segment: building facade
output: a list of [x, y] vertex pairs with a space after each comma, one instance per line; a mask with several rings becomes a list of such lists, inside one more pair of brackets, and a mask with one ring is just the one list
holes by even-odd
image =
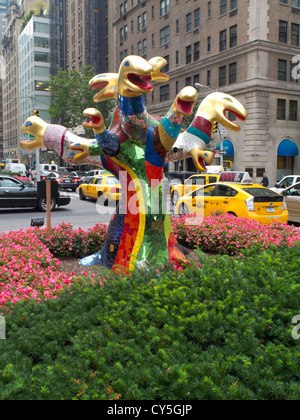
[[19, 144], [19, 137], [20, 133], [19, 122], [19, 86], [18, 63], [18, 39], [21, 27], [22, 9], [18, 1], [11, 1], [7, 14], [6, 21], [6, 27], [5, 34], [2, 40], [3, 56], [5, 60], [6, 68], [6, 76], [3, 82], [3, 150], [4, 158], [16, 158], [21, 159], [21, 150]]
[[[43, 17], [33, 16], [19, 36], [18, 45], [19, 79], [19, 126], [21, 127], [28, 117], [33, 115], [34, 109], [38, 109], [40, 118], [51, 124], [51, 119], [48, 111], [51, 104], [51, 97], [49, 85], [50, 73], [50, 19], [45, 16]], [[26, 158], [26, 163], [30, 166], [34, 155], [23, 150], [23, 154]], [[28, 140], [28, 135], [20, 134], [20, 140]]]
[[[213, 0], [209, 1], [175, 0], [110, 0], [109, 5], [109, 51], [114, 51], [109, 56], [109, 72], [116, 72], [123, 58], [128, 55], [139, 55], [149, 59], [155, 56], [162, 56], [168, 60], [168, 68], [164, 70], [170, 75], [170, 81], [162, 85], [156, 85], [152, 96], [147, 98], [148, 109], [152, 112], [161, 112], [166, 110], [181, 88], [199, 83], [205, 86], [199, 92], [200, 99], [208, 94], [209, 90], [226, 92], [240, 100], [247, 110], [249, 115], [240, 133], [223, 132], [223, 137], [227, 161], [231, 161], [234, 170], [248, 170], [254, 181], [260, 181], [264, 171], [268, 173], [271, 183], [275, 183], [283, 174], [300, 173], [300, 123], [299, 105], [300, 83], [300, 49], [300, 0]], [[177, 163], [177, 169], [192, 169], [191, 162], [187, 160]], [[211, 149], [217, 149], [221, 137], [214, 135]]]
[[107, 8], [108, 0], [50, 0], [51, 34], [51, 74], [55, 74], [60, 70], [69, 70], [74, 69], [78, 70], [82, 65], [90, 65], [95, 69], [95, 73], [106, 72], [108, 66], [107, 15]]

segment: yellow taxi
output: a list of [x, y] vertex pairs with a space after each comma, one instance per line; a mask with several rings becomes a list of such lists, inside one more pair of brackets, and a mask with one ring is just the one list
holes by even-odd
[[218, 182], [220, 176], [216, 174], [196, 174], [187, 179], [184, 183], [184, 185], [180, 183], [172, 186], [170, 194], [172, 203], [175, 206], [180, 198], [194, 191], [201, 186], [213, 183]]
[[104, 202], [106, 205], [110, 202], [119, 202], [121, 195], [121, 186], [118, 180], [112, 175], [103, 175], [92, 178], [89, 182], [85, 184], [81, 184], [79, 187], [79, 196], [80, 200], [86, 200], [84, 199], [89, 198], [97, 200], [101, 197], [104, 198]]
[[260, 185], [253, 184], [248, 173], [244, 172], [225, 172], [220, 175], [218, 183], [211, 184], [199, 188], [195, 191], [179, 199], [175, 211], [177, 215], [190, 214], [197, 214], [206, 217], [210, 217], [215, 212], [232, 214], [237, 217], [254, 219], [265, 225], [275, 222], [284, 223], [288, 222], [289, 215], [284, 197]]

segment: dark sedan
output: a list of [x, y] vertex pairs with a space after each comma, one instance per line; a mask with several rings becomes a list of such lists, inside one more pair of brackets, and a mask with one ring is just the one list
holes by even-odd
[[64, 173], [65, 174], [59, 174], [55, 172], [51, 172], [47, 174], [46, 175], [45, 179], [55, 180], [58, 184], [58, 187], [61, 189], [67, 190], [69, 189], [75, 192], [79, 184], [79, 181], [77, 177], [73, 178], [72, 174], [68, 174]]
[[[31, 208], [36, 208], [44, 212], [46, 211], [46, 200], [43, 198], [38, 198], [38, 192], [37, 188], [28, 183], [19, 180], [9, 176], [0, 176], [0, 208], [24, 208], [22, 207]], [[72, 199], [64, 192], [59, 192], [56, 198], [52, 198], [51, 205], [51, 210], [53, 210], [58, 206], [59, 207], [68, 205]]]

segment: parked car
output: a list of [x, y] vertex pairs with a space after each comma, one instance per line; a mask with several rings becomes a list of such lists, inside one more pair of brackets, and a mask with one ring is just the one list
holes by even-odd
[[173, 205], [176, 205], [179, 198], [191, 192], [196, 190], [198, 187], [212, 183], [217, 182], [218, 182], [219, 178], [219, 175], [215, 174], [198, 174], [192, 176], [185, 181], [184, 184], [181, 184], [173, 185], [171, 189], [171, 200]]
[[105, 200], [105, 204], [108, 204], [108, 202], [116, 202], [120, 200], [121, 194], [121, 186], [118, 180], [112, 175], [106, 175], [104, 176], [100, 176], [92, 178], [88, 184], [84, 184], [80, 185], [79, 190], [79, 196], [80, 200], [85, 200], [86, 198], [90, 198], [96, 200], [100, 197], [103, 196]]
[[285, 198], [286, 203], [289, 214], [289, 218], [288, 221], [292, 223], [300, 223], [300, 182], [294, 185], [293, 185], [282, 192], [282, 194]]
[[[32, 184], [21, 181], [11, 176], [1, 175], [0, 178], [0, 208], [36, 208], [44, 212], [46, 211], [46, 199], [38, 199], [38, 191], [36, 187], [32, 186]], [[58, 198], [53, 198], [51, 204], [51, 210], [53, 210], [58, 206], [59, 207], [68, 205], [72, 199], [64, 192], [59, 192]]]
[[253, 219], [265, 225], [273, 223], [275, 221], [281, 223], [287, 223], [289, 216], [286, 203], [283, 196], [260, 185], [252, 184], [249, 174], [241, 172], [228, 172], [220, 175], [218, 183], [209, 184], [198, 189], [179, 199], [176, 208], [176, 214], [180, 215], [189, 214], [202, 213], [204, 217], [208, 217], [217, 212], [232, 214], [237, 217]]
[[272, 188], [269, 188], [273, 191], [278, 192], [276, 193], [281, 193], [286, 189], [300, 182], [300, 175], [291, 175], [285, 177], [278, 183]]
[[65, 190], [71, 189], [74, 193], [75, 192], [78, 186], [78, 182], [77, 178], [73, 178], [73, 177], [66, 174], [65, 175], [56, 173], [57, 172], [49, 172], [48, 174], [47, 172], [45, 179], [56, 180], [58, 183], [58, 187]]

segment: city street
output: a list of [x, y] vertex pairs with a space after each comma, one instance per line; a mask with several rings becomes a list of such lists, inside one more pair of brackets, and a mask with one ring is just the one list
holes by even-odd
[[[97, 214], [96, 202], [91, 200], [81, 201], [79, 199], [77, 191], [76, 193], [68, 193], [71, 198], [71, 202], [68, 206], [57, 208], [52, 214], [52, 227], [58, 226], [61, 222], [71, 223], [74, 228], [82, 228], [85, 230], [93, 226], [98, 223], [108, 224], [112, 216], [108, 214]], [[46, 226], [46, 213], [43, 213], [34, 209], [0, 209], [0, 232], [6, 233], [10, 231], [17, 231], [17, 230], [29, 228], [31, 224], [31, 219], [36, 218], [44, 218]], [[114, 207], [105, 208], [101, 207], [101, 213], [114, 212]]]

